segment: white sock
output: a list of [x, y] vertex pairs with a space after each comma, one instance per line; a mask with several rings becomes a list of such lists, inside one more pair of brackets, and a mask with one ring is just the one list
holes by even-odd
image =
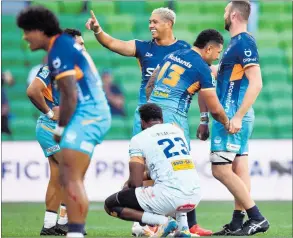
[[68, 232], [66, 237], [69, 238], [84, 238], [84, 235], [82, 233], [74, 232]]
[[56, 225], [57, 215], [57, 213], [53, 212], [46, 211], [45, 213], [44, 222], [44, 228], [50, 228]]
[[150, 225], [162, 225], [167, 223], [168, 222], [168, 218], [166, 216], [150, 213], [148, 212], [144, 212], [141, 220], [144, 223]]
[[59, 218], [57, 223], [61, 225], [64, 225], [68, 223], [68, 219], [67, 214], [66, 206], [62, 205], [61, 204], [59, 214]]
[[188, 228], [187, 214], [185, 213], [176, 213], [176, 220], [178, 224], [178, 230], [181, 231], [183, 227], [187, 227]]

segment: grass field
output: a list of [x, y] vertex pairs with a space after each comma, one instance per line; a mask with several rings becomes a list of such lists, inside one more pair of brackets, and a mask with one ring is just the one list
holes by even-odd
[[[2, 237], [39, 237], [39, 233], [43, 223], [43, 218], [45, 206], [39, 203], [2, 203]], [[113, 218], [106, 214], [102, 208], [102, 203], [91, 203], [86, 228], [88, 235], [87, 237], [127, 237], [131, 236], [131, 229], [132, 223]], [[292, 237], [292, 201], [284, 202], [277, 202], [258, 202], [259, 207], [270, 222], [271, 226], [269, 230], [266, 234], [258, 234], [257, 237]], [[221, 226], [228, 222], [230, 219], [233, 207], [232, 202], [201, 202], [197, 210], [198, 221], [203, 227], [211, 229], [214, 231], [220, 230]]]

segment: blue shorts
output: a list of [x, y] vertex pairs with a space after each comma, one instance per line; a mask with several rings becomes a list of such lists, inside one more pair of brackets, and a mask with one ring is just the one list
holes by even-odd
[[229, 134], [225, 129], [223, 125], [215, 120], [214, 120], [212, 125], [211, 142], [211, 151], [213, 152], [218, 151], [233, 152], [237, 154], [238, 155], [248, 155], [248, 141], [252, 133], [253, 129], [254, 120], [252, 121], [242, 121], [242, 127], [240, 131], [238, 133], [234, 134]]
[[58, 143], [54, 140], [54, 136], [53, 131], [55, 128], [57, 124], [57, 122], [52, 121], [44, 120], [41, 118], [39, 118], [37, 122], [36, 131], [36, 137], [46, 157], [48, 157], [60, 151], [60, 148]]
[[61, 149], [65, 148], [74, 150], [82, 152], [88, 154], [91, 158], [96, 145], [102, 142], [104, 137], [110, 128], [111, 124], [111, 115], [109, 110], [102, 111], [98, 109], [95, 105], [84, 105], [76, 110], [69, 123], [66, 127], [62, 136], [60, 144]]
[[[187, 141], [190, 150], [190, 141], [189, 128], [188, 121], [187, 117], [177, 113], [172, 110], [172, 109], [164, 107], [161, 106], [163, 114], [163, 117], [164, 123], [173, 123], [178, 125], [184, 132], [185, 137]], [[141, 125], [139, 111], [139, 107], [137, 107], [135, 112], [133, 130], [133, 136], [141, 132]]]

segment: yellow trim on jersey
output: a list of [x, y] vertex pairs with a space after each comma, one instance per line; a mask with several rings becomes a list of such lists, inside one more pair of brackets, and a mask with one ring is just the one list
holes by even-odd
[[260, 65], [255, 63], [251, 63], [246, 65], [242, 68], [245, 69], [246, 69], [251, 66], [258, 66]]
[[140, 163], [144, 165], [145, 163], [145, 161], [143, 157], [138, 156], [135, 156], [131, 157], [129, 162], [135, 162]]
[[187, 89], [188, 93], [193, 94], [199, 90], [200, 88], [200, 84], [201, 83], [197, 82], [193, 84]]
[[94, 119], [84, 120], [80, 123], [83, 125], [83, 126], [91, 124], [95, 122], [103, 120], [102, 119], [101, 115], [100, 117]]
[[215, 88], [201, 88], [200, 90], [202, 91], [215, 90]]
[[55, 79], [58, 80], [62, 78], [67, 76], [71, 76], [76, 75], [76, 73], [75, 69], [70, 69], [72, 70], [68, 70], [64, 72], [63, 72], [60, 74], [56, 75]]
[[44, 130], [54, 133], [54, 130], [42, 124], [41, 125], [41, 126]]
[[241, 80], [244, 74], [244, 70], [242, 66], [240, 65], [242, 64], [235, 64], [232, 71], [230, 78], [230, 81], [234, 81]]

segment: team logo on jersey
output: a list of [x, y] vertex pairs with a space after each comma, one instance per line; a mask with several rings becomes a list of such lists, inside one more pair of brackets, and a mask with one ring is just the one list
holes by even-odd
[[61, 64], [61, 61], [59, 57], [57, 57], [57, 58], [53, 60], [52, 64], [55, 69], [56, 69], [60, 68]]
[[68, 131], [65, 136], [65, 138], [66, 142], [70, 143], [74, 143], [77, 137], [77, 135], [75, 131]]
[[211, 73], [212, 80], [212, 84], [215, 88], [216, 86], [216, 81], [215, 77], [213, 73]]
[[172, 166], [174, 171], [183, 170], [187, 170], [196, 168], [195, 167], [195, 166], [192, 160], [190, 159], [185, 159], [181, 160], [175, 160], [171, 162]]
[[152, 57], [154, 55], [148, 52], [145, 54], [145, 57]]
[[251, 50], [249, 48], [248, 50], [246, 49], [245, 48], [244, 53], [246, 57], [250, 57], [252, 54]]
[[220, 144], [222, 140], [221, 137], [217, 136], [214, 138], [214, 143], [216, 144]]
[[45, 78], [45, 80], [48, 76], [50, 72], [48, 68], [48, 66], [44, 66], [42, 69], [42, 70], [39, 75], [43, 78]]

